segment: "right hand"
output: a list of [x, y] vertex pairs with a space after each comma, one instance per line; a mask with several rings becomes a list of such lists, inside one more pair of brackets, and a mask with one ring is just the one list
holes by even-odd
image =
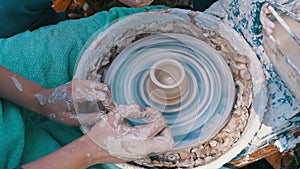
[[[164, 119], [162, 114], [147, 107], [143, 112], [138, 105], [134, 104], [130, 105], [122, 106], [118, 106], [107, 114], [104, 114], [99, 122], [97, 122], [87, 134], [94, 142], [98, 146], [102, 149], [106, 150], [110, 155], [124, 160], [131, 161], [143, 158], [150, 154], [155, 153], [153, 154], [164, 152], [169, 150], [173, 148], [174, 144], [173, 138], [171, 132]], [[131, 127], [126, 123], [125, 118], [148, 118], [152, 120], [143, 126], [139, 126]]]

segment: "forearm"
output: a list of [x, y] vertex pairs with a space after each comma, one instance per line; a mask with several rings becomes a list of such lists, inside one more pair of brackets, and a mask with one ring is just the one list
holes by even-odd
[[48, 169], [84, 169], [92, 165], [103, 163], [116, 163], [125, 162], [114, 157], [110, 156], [107, 152], [100, 148], [86, 135], [85, 135], [80, 138], [60, 149], [42, 158], [35, 161], [22, 166], [25, 169], [41, 169], [39, 168]]
[[35, 97], [35, 93], [37, 93], [42, 90], [43, 90], [43, 87], [38, 84], [31, 81], [22, 77], [11, 71], [1, 66], [0, 67], [0, 83], [1, 81], [0, 90], [0, 97], [7, 100], [12, 102], [18, 105], [26, 108], [32, 111], [38, 112], [41, 106], [40, 107], [39, 103]]

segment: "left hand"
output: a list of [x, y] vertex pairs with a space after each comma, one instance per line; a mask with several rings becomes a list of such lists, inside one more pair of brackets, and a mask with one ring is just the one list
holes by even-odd
[[99, 112], [93, 113], [83, 117], [77, 114], [75, 105], [76, 107], [80, 103], [89, 102], [93, 102], [95, 103], [100, 101], [105, 109], [99, 111], [108, 111], [112, 110], [115, 106], [112, 100], [110, 91], [108, 85], [99, 82], [86, 80], [73, 79], [72, 81], [53, 89], [44, 90], [39, 93], [35, 94], [36, 99], [37, 99], [42, 107], [42, 109], [40, 113], [44, 115], [48, 118], [65, 124], [72, 125], [78, 125], [83, 122], [95, 119], [99, 116]]

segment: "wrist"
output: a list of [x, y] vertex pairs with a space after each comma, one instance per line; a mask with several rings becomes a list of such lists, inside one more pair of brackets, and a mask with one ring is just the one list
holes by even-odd
[[[81, 158], [84, 165], [84, 167], [88, 167], [93, 165], [98, 164], [100, 163], [98, 159], [99, 155], [98, 147], [95, 146], [91, 141], [87, 135], [84, 135], [77, 140], [78, 146], [72, 148], [72, 151], [77, 151], [81, 152]], [[80, 149], [81, 150], [76, 150], [76, 149]]]
[[32, 110], [33, 111], [39, 114], [46, 115], [47, 115], [48, 105], [48, 98], [51, 92], [51, 89], [46, 89], [41, 86], [39, 87], [38, 87], [34, 90], [33, 95], [34, 99], [33, 103], [34, 103]]
[[127, 162], [127, 161], [120, 159], [116, 157], [112, 156], [105, 150], [100, 147], [89, 137], [91, 136], [85, 135], [82, 137], [80, 138], [84, 141], [82, 142], [87, 148], [88, 146], [89, 157], [88, 159], [91, 165], [98, 164], [111, 164], [122, 163]]
[[98, 160], [102, 152], [99, 152], [97, 148], [89, 139], [88, 137], [84, 135], [71, 143], [52, 153], [37, 160], [22, 166], [25, 169], [41, 169], [39, 168], [48, 169], [66, 169], [83, 168], [87, 168], [90, 166], [101, 163], [103, 163]]
[[44, 88], [43, 87], [36, 83], [33, 83], [30, 89], [30, 90], [24, 92], [24, 96], [28, 98], [24, 98], [25, 103], [24, 107], [28, 108], [29, 110], [34, 112], [39, 113], [41, 112], [41, 106], [35, 96], [37, 92], [38, 93], [41, 93], [39, 92], [44, 90]]

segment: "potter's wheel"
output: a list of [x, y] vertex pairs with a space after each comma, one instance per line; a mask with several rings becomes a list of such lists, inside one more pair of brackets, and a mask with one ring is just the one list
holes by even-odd
[[[214, 168], [220, 167], [240, 153], [244, 148], [248, 146], [260, 126], [266, 103], [266, 91], [264, 82], [265, 78], [258, 59], [249, 46], [235, 31], [208, 15], [177, 9], [168, 9], [163, 11], [143, 13], [132, 15], [115, 23], [105, 30], [97, 33], [87, 44], [83, 49], [81, 56], [78, 61], [74, 77], [105, 82], [110, 84], [114, 101], [121, 105], [136, 102], [143, 107], [149, 106], [160, 110], [163, 114], [171, 128], [176, 144], [175, 149], [158, 155], [136, 161], [130, 166], [165, 167], [184, 167], [191, 168], [195, 167]], [[90, 104], [79, 105], [78, 113], [83, 116], [98, 110], [97, 104]], [[91, 129], [92, 125], [82, 124], [81, 128], [84, 133]], [[128, 122], [135, 126], [144, 122], [129, 118]], [[130, 168], [129, 164], [124, 164], [121, 168]]]
[[[104, 78], [104, 82], [110, 85], [114, 101], [118, 104], [124, 105], [132, 103], [136, 103], [142, 107], [151, 107], [162, 112], [172, 132], [175, 142], [176, 147], [180, 147], [199, 143], [203, 143], [216, 134], [225, 124], [231, 111], [235, 94], [235, 89], [233, 79], [229, 68], [223, 58], [212, 48], [200, 40], [187, 35], [177, 34], [162, 34], [147, 37], [137, 41], [124, 49], [113, 62]], [[153, 65], [156, 63], [164, 60], [169, 64], [173, 60], [182, 65], [185, 73], [184, 86], [179, 85], [179, 91], [178, 96], [174, 99], [169, 97], [163, 88], [155, 86], [150, 89], [151, 81], [151, 69], [160, 69]], [[143, 124], [142, 120], [132, 119], [128, 121], [135, 125]], [[168, 73], [167, 71], [177, 71], [170, 68], [166, 70], [166, 77], [172, 78], [172, 72]], [[176, 84], [181, 79], [174, 78]], [[156, 92], [159, 96], [155, 97]], [[174, 67], [181, 65], [173, 65]]]

